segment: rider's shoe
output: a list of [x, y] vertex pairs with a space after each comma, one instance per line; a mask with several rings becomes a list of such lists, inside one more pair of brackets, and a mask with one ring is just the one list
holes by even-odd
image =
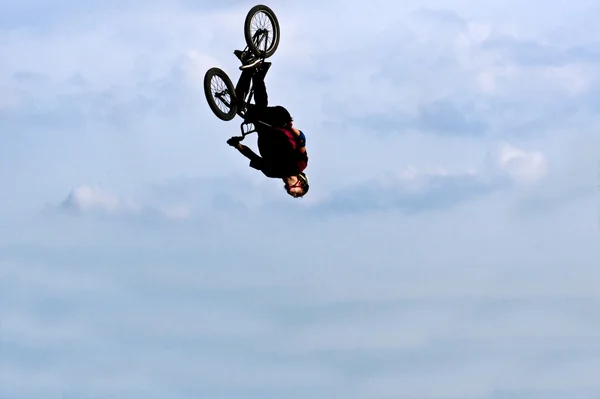
[[234, 53], [240, 60], [242, 62], [242, 66], [239, 67], [240, 70], [244, 70], [252, 68], [257, 66], [261, 62], [260, 58], [256, 57], [251, 51], [247, 51], [235, 50]]
[[234, 50], [234, 54], [240, 61], [244, 61], [243, 60], [246, 55], [246, 52], [241, 50]]

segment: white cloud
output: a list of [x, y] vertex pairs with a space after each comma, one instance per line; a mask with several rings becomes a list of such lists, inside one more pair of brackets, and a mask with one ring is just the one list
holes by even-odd
[[211, 56], [201, 53], [196, 50], [187, 50], [178, 62], [177, 67], [181, 72], [185, 83], [195, 89], [203, 93], [203, 84], [205, 72], [210, 68], [214, 66], [220, 66], [221, 64], [217, 59]]
[[86, 215], [97, 215], [120, 216], [128, 217], [133, 216], [145, 217], [158, 214], [168, 219], [175, 220], [184, 220], [190, 218], [191, 212], [188, 206], [181, 204], [154, 204], [151, 198], [142, 203], [133, 199], [131, 196], [120, 196], [110, 191], [102, 189], [96, 186], [81, 185], [75, 188], [70, 192], [65, 200], [59, 205], [59, 209]]
[[550, 66], [543, 69], [542, 73], [548, 80], [560, 83], [570, 95], [577, 95], [587, 92], [591, 87], [593, 78], [586, 68], [579, 65], [566, 65], [564, 66]]
[[9, 110], [9, 109], [19, 105], [21, 101], [20, 95], [18, 91], [12, 88], [8, 87], [4, 87], [0, 85], [0, 111]]
[[165, 215], [169, 218], [172, 219], [186, 219], [191, 215], [191, 211], [190, 210], [187, 206], [183, 205], [174, 205], [176, 206], [169, 207], [164, 210]]
[[80, 185], [71, 191], [61, 205], [65, 209], [80, 212], [91, 212], [114, 213], [121, 212], [138, 211], [139, 207], [129, 198], [123, 199], [112, 193], [95, 186]]
[[545, 177], [548, 171], [548, 165], [545, 157], [540, 151], [528, 151], [515, 147], [507, 143], [505, 143], [500, 146], [497, 159], [499, 167], [510, 175], [513, 179], [519, 183], [526, 184], [534, 183], [538, 182]]
[[496, 77], [493, 71], [483, 71], [476, 74], [476, 79], [477, 85], [482, 92], [487, 93], [493, 93], [496, 88]]
[[449, 174], [447, 170], [441, 167], [431, 167], [419, 168], [412, 166], [408, 166], [399, 171], [399, 177], [406, 180], [413, 180], [424, 177], [431, 176], [445, 176]]
[[478, 23], [472, 22], [466, 23], [466, 29], [458, 34], [455, 40], [457, 47], [473, 47], [478, 46], [484, 42], [489, 36], [491, 32], [491, 27], [487, 24]]

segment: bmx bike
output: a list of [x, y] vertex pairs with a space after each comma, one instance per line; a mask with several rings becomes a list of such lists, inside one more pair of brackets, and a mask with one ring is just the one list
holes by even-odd
[[[241, 125], [242, 137], [255, 131], [248, 126], [253, 122], [249, 122], [245, 119], [246, 105], [252, 101], [254, 91], [252, 85], [244, 98], [237, 98], [235, 88], [229, 76], [221, 68], [212, 67], [204, 75], [204, 92], [210, 108], [217, 117], [224, 121], [231, 121], [237, 114], [244, 119]], [[277, 49], [280, 39], [280, 29], [278, 20], [272, 9], [265, 5], [256, 5], [250, 9], [246, 16], [244, 26], [244, 33], [246, 44], [244, 51], [251, 51], [262, 62], [273, 55]], [[255, 25], [259, 27], [254, 31]]]

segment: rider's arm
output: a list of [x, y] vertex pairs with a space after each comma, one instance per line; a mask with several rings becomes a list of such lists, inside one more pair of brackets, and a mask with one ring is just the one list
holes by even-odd
[[298, 151], [302, 153], [306, 153], [306, 146], [305, 148], [306, 140], [305, 135], [298, 129], [293, 126], [289, 126], [294, 135], [296, 139]]
[[242, 154], [252, 162], [250, 163], [259, 164], [262, 159], [260, 156], [255, 153], [248, 147], [239, 143], [236, 147], [241, 154]]

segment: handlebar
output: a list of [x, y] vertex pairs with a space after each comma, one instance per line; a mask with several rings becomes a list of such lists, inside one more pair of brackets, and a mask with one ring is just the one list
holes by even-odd
[[[253, 122], [247, 121], [243, 121], [240, 126], [241, 131], [242, 135], [242, 139], [247, 135], [257, 131], [255, 127], [255, 123]], [[261, 121], [256, 121], [256, 122], [268, 127], [272, 127], [272, 125], [266, 123]], [[248, 128], [248, 130], [243, 129], [248, 125], [253, 125], [253, 129]]]

